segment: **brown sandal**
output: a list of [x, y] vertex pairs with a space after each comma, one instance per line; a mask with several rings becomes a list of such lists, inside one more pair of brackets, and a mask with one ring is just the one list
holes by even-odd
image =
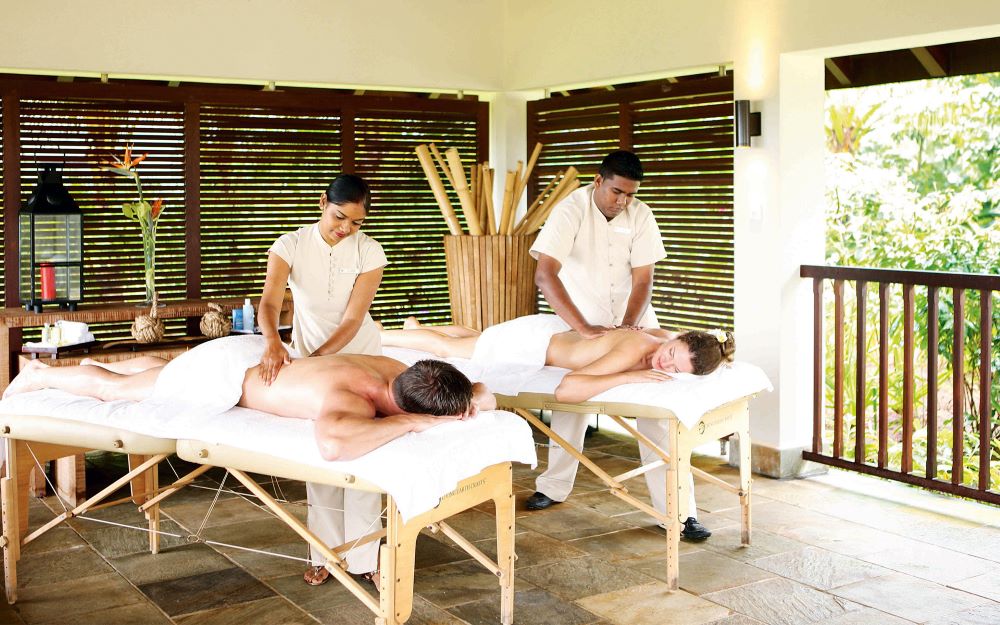
[[305, 583], [312, 586], [319, 586], [327, 582], [330, 577], [330, 573], [325, 566], [311, 566], [305, 573], [303, 577]]
[[376, 570], [361, 574], [361, 578], [371, 583], [378, 588], [379, 584], [380, 572], [377, 568]]

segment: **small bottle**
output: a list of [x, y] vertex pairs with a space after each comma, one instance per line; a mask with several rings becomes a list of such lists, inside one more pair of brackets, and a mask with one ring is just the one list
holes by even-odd
[[243, 327], [243, 312], [242, 308], [234, 308], [232, 311], [232, 329], [237, 332], [242, 331]]
[[45, 323], [41, 335], [41, 343], [45, 344], [49, 344], [50, 338], [50, 333], [51, 331], [49, 323]]
[[51, 326], [49, 336], [49, 343], [54, 346], [58, 347], [62, 344], [61, 329], [62, 328], [58, 325], [55, 324]]
[[243, 325], [244, 331], [252, 333], [255, 331], [255, 326], [254, 309], [249, 298], [246, 298], [242, 309]]

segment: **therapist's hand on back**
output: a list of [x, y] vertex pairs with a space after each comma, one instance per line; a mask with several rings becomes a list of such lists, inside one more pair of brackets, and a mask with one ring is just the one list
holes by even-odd
[[261, 359], [259, 372], [260, 378], [266, 385], [270, 385], [276, 378], [282, 366], [290, 364], [291, 360], [288, 352], [279, 340], [274, 341], [268, 341]]
[[577, 329], [578, 334], [583, 338], [586, 339], [596, 338], [602, 336], [614, 328], [598, 325], [586, 324]]

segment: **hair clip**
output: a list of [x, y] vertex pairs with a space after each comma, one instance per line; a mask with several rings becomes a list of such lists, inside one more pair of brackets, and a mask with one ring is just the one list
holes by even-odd
[[719, 329], [714, 330], [710, 330], [708, 333], [712, 335], [720, 344], [724, 344], [727, 340], [727, 333]]

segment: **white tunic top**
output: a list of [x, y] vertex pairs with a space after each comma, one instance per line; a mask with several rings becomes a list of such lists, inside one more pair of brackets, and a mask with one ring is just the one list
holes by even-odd
[[[282, 236], [268, 250], [278, 255], [290, 266], [289, 282], [294, 300], [292, 346], [304, 356], [312, 353], [327, 341], [341, 322], [358, 275], [385, 266], [388, 262], [381, 245], [369, 236], [357, 232], [333, 245], [326, 242], [320, 234], [318, 222]], [[347, 353], [381, 355], [380, 333], [367, 311], [357, 334], [340, 352]]]
[[[659, 230], [650, 207], [634, 198], [624, 210], [609, 222], [593, 202], [594, 185], [590, 184], [575, 191], [557, 205], [541, 230], [530, 252], [536, 260], [541, 252], [562, 263], [559, 275], [571, 299], [589, 323], [599, 325], [619, 325], [623, 320], [632, 286], [632, 268], [654, 264], [666, 256]], [[654, 311], [650, 305], [639, 319], [639, 326], [658, 327]]]

